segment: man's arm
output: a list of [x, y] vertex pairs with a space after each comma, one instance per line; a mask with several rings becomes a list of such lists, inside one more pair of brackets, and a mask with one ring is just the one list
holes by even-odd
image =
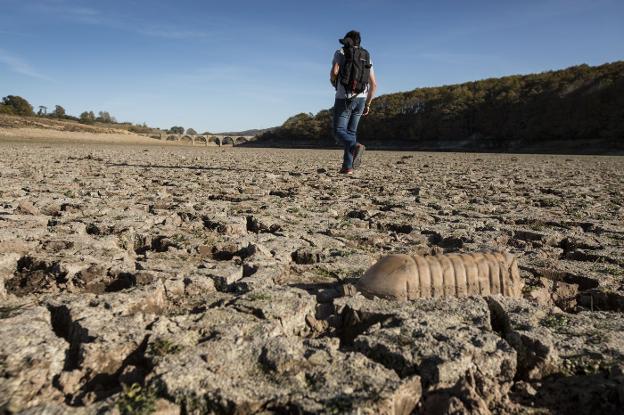
[[337, 78], [339, 73], [340, 67], [338, 63], [334, 63], [330, 72], [330, 81], [333, 86], [336, 87]]
[[366, 100], [366, 107], [364, 111], [363, 115], [368, 115], [370, 111], [370, 106], [373, 99], [375, 95], [377, 88], [377, 84], [375, 74], [373, 69], [371, 68], [369, 79], [369, 88]]

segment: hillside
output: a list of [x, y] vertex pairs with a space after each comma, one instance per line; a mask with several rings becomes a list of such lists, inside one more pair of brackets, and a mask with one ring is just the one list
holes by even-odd
[[[58, 119], [50, 117], [0, 114], [0, 142], [16, 142], [79, 143], [140, 144], [149, 145], [162, 144], [161, 140], [155, 140], [139, 133], [132, 128], [132, 124], [124, 123], [118, 123], [112, 124], [97, 122], [91, 125], [82, 124], [74, 120], [68, 119]], [[143, 126], [138, 128], [143, 131]]]
[[217, 133], [217, 135], [232, 136], [256, 136], [260, 135], [274, 131], [280, 127], [269, 127], [271, 128], [257, 129], [253, 129], [241, 131], [233, 132], [223, 132]]
[[[584, 65], [539, 74], [510, 76], [446, 86], [416, 89], [412, 91], [385, 95], [373, 100], [372, 114], [362, 120], [359, 131], [360, 140], [373, 148], [425, 149], [436, 150], [567, 152], [582, 153], [608, 153], [614, 150], [622, 152], [624, 136], [624, 62], [620, 61], [595, 67]], [[273, 132], [265, 133], [255, 145], [295, 147], [326, 147], [335, 145], [331, 133], [331, 110], [324, 110], [315, 115], [302, 113], [294, 116]]]
[[104, 133], [105, 134], [125, 134], [132, 133], [136, 134], [140, 133], [147, 134], [153, 131], [157, 131], [156, 129], [144, 128], [128, 123], [107, 123], [95, 122], [92, 124], [84, 124], [74, 120], [68, 119], [59, 119], [50, 117], [38, 116], [28, 116], [4, 114], [0, 114], [0, 129], [7, 129], [26, 128], [50, 130], [69, 132]]

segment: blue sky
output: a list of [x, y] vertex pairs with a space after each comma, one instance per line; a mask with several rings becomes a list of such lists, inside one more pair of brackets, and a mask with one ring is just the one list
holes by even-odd
[[60, 104], [74, 116], [85, 110], [108, 111], [120, 120], [167, 128], [176, 125], [212, 132], [276, 126], [298, 112], [315, 112], [333, 106], [333, 90], [328, 81], [329, 65], [338, 40], [350, 29], [361, 30], [365, 47], [372, 53], [381, 93], [403, 91], [425, 86], [442, 85], [497, 76], [538, 72], [585, 63], [593, 65], [624, 59], [624, 0], [449, 0], [427, 1], [370, 0], [310, 1], [305, 2], [264, 0], [249, 1], [61, 0], [0, 0], [0, 95], [22, 95], [35, 106]]

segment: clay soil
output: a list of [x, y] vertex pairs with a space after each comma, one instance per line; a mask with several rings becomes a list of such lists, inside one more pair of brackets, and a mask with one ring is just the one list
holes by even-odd
[[[624, 157], [516, 155], [369, 151], [353, 176], [339, 175], [340, 151], [256, 149], [154, 145], [154, 139], [111, 136], [86, 142], [48, 133], [27, 141], [13, 131], [0, 140], [0, 412], [5, 413], [242, 413], [466, 413], [537, 414], [622, 413], [624, 396]], [[485, 297], [424, 299], [410, 302], [363, 298], [352, 285], [378, 258], [389, 253], [428, 255], [478, 251], [509, 251], [517, 256], [524, 284], [521, 298]]]

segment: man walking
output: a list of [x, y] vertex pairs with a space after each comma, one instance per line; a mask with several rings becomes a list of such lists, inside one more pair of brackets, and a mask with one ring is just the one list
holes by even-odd
[[376, 91], [377, 85], [370, 55], [361, 45], [361, 36], [359, 32], [352, 30], [347, 33], [344, 38], [338, 41], [344, 46], [335, 52], [330, 75], [330, 80], [336, 89], [335, 101], [333, 115], [333, 135], [344, 144], [344, 154], [342, 167], [339, 173], [346, 174], [352, 174], [354, 169], [360, 165], [365, 148], [365, 146], [357, 142], [357, 128], [361, 117], [369, 114], [372, 100]]

